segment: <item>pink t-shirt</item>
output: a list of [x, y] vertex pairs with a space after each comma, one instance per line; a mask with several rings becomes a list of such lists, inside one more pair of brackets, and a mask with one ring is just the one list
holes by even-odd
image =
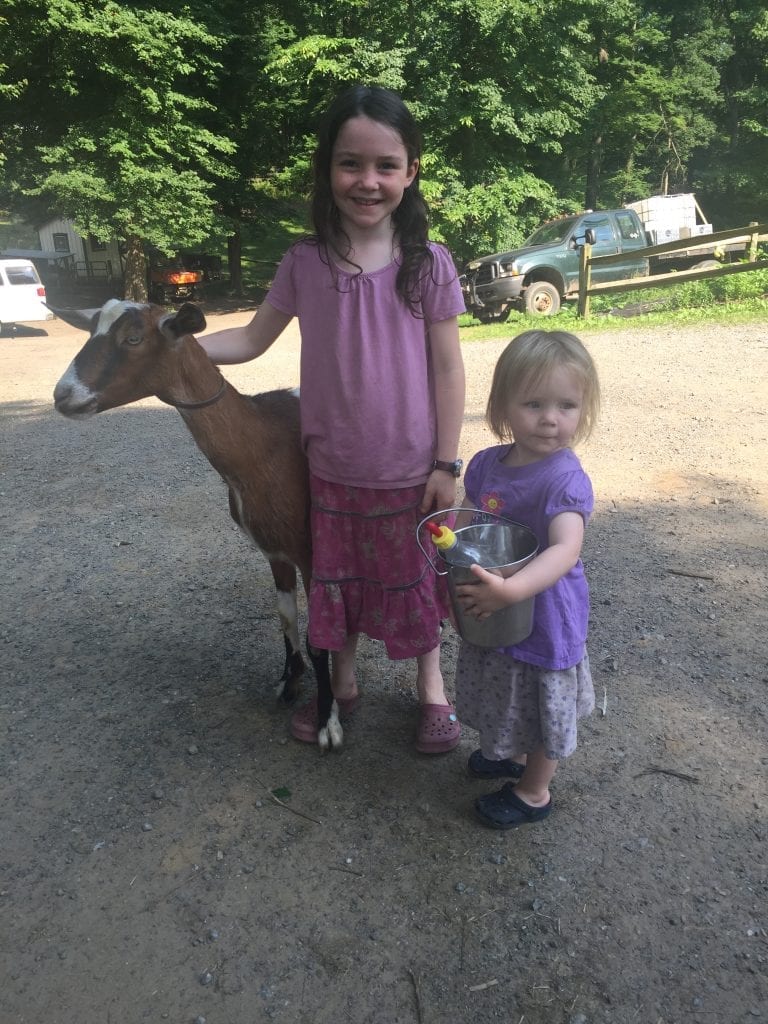
[[281, 312], [298, 317], [302, 341], [300, 370], [302, 437], [312, 472], [328, 481], [361, 487], [384, 488], [411, 486], [426, 481], [436, 450], [436, 418], [428, 332], [430, 325], [460, 314], [465, 308], [452, 257], [444, 247], [429, 243], [434, 258], [432, 272], [427, 271], [422, 284], [421, 318], [414, 316], [396, 291], [397, 262], [372, 273], [351, 273], [323, 262], [318, 245], [300, 241], [287, 252], [279, 266], [266, 300]]

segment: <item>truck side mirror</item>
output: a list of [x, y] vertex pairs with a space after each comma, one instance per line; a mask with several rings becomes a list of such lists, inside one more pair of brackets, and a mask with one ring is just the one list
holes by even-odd
[[596, 241], [596, 234], [593, 228], [585, 228], [583, 235], [576, 235], [572, 237], [570, 244], [572, 248], [577, 248], [587, 244], [594, 245]]

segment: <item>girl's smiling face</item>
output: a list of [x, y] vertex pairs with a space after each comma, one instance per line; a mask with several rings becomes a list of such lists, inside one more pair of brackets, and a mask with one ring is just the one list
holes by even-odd
[[419, 167], [418, 160], [409, 161], [406, 149], [397, 131], [382, 123], [361, 115], [347, 120], [340, 129], [333, 147], [331, 162], [331, 186], [333, 197], [340, 214], [343, 228], [349, 233], [350, 229], [369, 232], [384, 225], [389, 226], [389, 219], [401, 202], [405, 189], [413, 182]]
[[515, 446], [509, 454], [515, 465], [532, 463], [570, 445], [578, 429], [582, 413], [584, 386], [579, 374], [571, 367], [564, 365], [555, 368], [532, 386], [526, 385], [519, 390], [510, 401], [507, 415]]

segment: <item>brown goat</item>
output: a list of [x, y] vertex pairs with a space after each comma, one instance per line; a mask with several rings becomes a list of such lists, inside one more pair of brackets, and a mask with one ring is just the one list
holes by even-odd
[[[296, 699], [304, 669], [299, 640], [297, 598], [297, 568], [308, 591], [312, 565], [307, 462], [301, 446], [298, 396], [290, 391], [273, 391], [246, 398], [227, 382], [192, 335], [206, 327], [200, 308], [188, 302], [173, 314], [160, 307], [112, 299], [100, 310], [53, 310], [70, 325], [88, 331], [89, 338], [56, 385], [54, 396], [56, 410], [70, 418], [83, 418], [154, 395], [179, 411], [198, 446], [228, 486], [230, 512], [233, 519], [266, 556], [276, 585], [278, 609], [285, 640], [286, 660], [277, 695], [288, 705]], [[328, 652], [306, 647], [316, 673], [318, 695], [319, 742], [321, 751], [342, 745], [342, 731], [330, 684]]]

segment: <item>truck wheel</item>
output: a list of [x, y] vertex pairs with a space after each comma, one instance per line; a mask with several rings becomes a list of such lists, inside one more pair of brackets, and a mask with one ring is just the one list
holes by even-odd
[[561, 303], [560, 294], [555, 286], [545, 281], [540, 281], [529, 284], [524, 293], [524, 302], [525, 310], [528, 314], [549, 316], [554, 315], [560, 310]]

